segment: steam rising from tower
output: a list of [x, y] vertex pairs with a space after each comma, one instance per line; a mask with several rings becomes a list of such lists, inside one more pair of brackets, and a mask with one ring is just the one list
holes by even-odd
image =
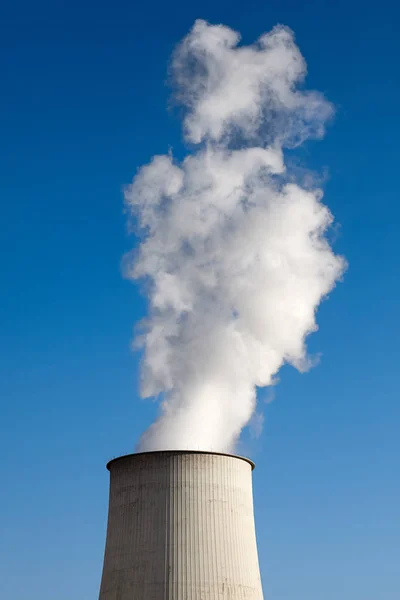
[[149, 164], [141, 168], [126, 192], [126, 205], [144, 233], [139, 253], [127, 263], [126, 276], [132, 279], [143, 278], [148, 281], [150, 313], [140, 340], [144, 347], [142, 397], [161, 395], [161, 415], [142, 436], [140, 450], [193, 449], [230, 451], [256, 408], [256, 387], [270, 386], [276, 373], [286, 361], [301, 370], [308, 366], [304, 338], [316, 329], [315, 311], [345, 269], [344, 259], [334, 255], [324, 235], [333, 218], [321, 201], [322, 191], [297, 183], [284, 164], [284, 148], [297, 146], [308, 138], [322, 138], [326, 121], [333, 113], [332, 107], [320, 94], [297, 89], [306, 74], [306, 65], [288, 28], [278, 26], [250, 46], [239, 45], [240, 35], [226, 26], [212, 26], [200, 19], [175, 51], [172, 62], [172, 76], [177, 99], [184, 109], [184, 135], [193, 150], [180, 164], [171, 155], [155, 156]]

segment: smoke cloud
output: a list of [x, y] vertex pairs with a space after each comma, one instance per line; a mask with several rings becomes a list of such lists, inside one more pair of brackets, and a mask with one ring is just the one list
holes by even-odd
[[322, 138], [326, 121], [333, 113], [332, 107], [320, 93], [298, 89], [306, 74], [306, 65], [290, 30], [279, 25], [250, 46], [239, 45], [240, 35], [226, 26], [213, 26], [200, 19], [174, 52], [171, 69], [176, 98], [183, 108], [184, 136], [194, 150], [179, 164], [171, 155], [157, 156], [139, 171], [125, 193], [126, 206], [143, 233], [140, 247], [127, 262], [126, 277], [146, 281], [149, 298], [149, 315], [138, 341], [144, 347], [141, 396], [160, 398], [160, 416], [141, 437], [140, 450], [179, 449], [231, 451], [256, 408], [256, 388], [271, 385], [278, 370], [286, 362], [303, 371], [308, 365], [305, 337], [317, 329], [315, 317], [317, 307], [344, 271], [344, 258], [334, 255], [324, 234], [332, 223], [331, 213], [321, 201], [322, 192], [295, 181], [284, 165], [284, 148], [298, 145], [308, 138]]

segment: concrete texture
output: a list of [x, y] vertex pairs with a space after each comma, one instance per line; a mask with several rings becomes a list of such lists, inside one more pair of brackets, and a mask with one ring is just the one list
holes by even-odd
[[176, 451], [167, 451], [130, 455], [113, 460], [107, 466], [110, 471], [110, 493], [108, 523], [103, 572], [99, 600], [263, 600], [258, 561], [254, 521], [252, 489], [252, 463], [246, 459], [225, 454]]

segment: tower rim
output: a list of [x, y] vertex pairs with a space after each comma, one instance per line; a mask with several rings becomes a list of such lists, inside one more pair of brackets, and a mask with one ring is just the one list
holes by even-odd
[[255, 468], [255, 463], [250, 459], [243, 456], [230, 453], [203, 450], [205, 451], [195, 450], [157, 450], [153, 451], [146, 451], [122, 455], [109, 460], [106, 465], [107, 470], [110, 471], [112, 465], [123, 460], [152, 455], [172, 455], [170, 456], [179, 455], [179, 456], [186, 455], [201, 455], [224, 456], [247, 462], [251, 466], [252, 472]]

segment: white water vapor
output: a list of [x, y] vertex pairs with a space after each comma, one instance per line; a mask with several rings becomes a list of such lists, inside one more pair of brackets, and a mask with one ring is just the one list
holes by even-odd
[[345, 268], [344, 258], [334, 255], [325, 236], [333, 216], [322, 202], [322, 190], [305, 188], [286, 172], [283, 148], [296, 146], [309, 137], [321, 137], [333, 107], [320, 94], [299, 89], [307, 68], [290, 30], [279, 25], [250, 46], [239, 45], [240, 35], [226, 26], [213, 26], [200, 19], [175, 51], [172, 62], [172, 76], [178, 100], [184, 108], [184, 134], [194, 150], [179, 164], [171, 155], [155, 156], [149, 164], [141, 168], [125, 194], [126, 206], [144, 234], [139, 250], [128, 263], [126, 277], [147, 281], [150, 312], [140, 340], [144, 347], [141, 396], [161, 398], [160, 416], [141, 437], [140, 450], [183, 449], [231, 451], [256, 409], [256, 388], [271, 385], [279, 368], [286, 362], [303, 371], [308, 365], [304, 338], [317, 329], [315, 315], [319, 303], [333, 287]]

